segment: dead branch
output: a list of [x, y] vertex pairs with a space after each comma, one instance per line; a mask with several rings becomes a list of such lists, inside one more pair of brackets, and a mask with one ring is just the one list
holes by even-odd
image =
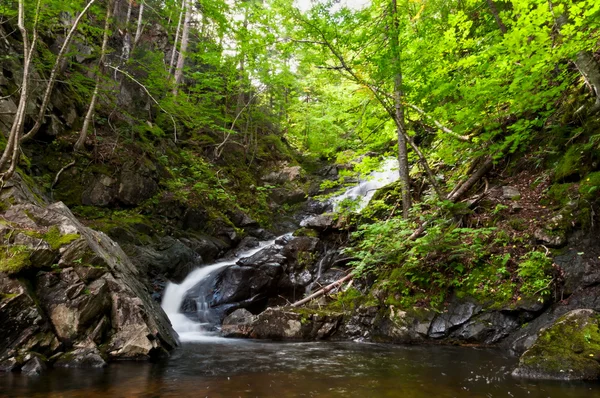
[[54, 187], [58, 182], [61, 175], [65, 170], [75, 165], [76, 161], [74, 160], [68, 164], [60, 169], [56, 175], [50, 189], [54, 188]]
[[314, 293], [303, 299], [296, 302], [291, 305], [293, 307], [297, 307], [325, 294], [349, 280], [354, 276], [350, 273], [344, 277], [328, 285]]

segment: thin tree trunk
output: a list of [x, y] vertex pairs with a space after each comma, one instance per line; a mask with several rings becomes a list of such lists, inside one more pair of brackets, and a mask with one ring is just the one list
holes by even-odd
[[180, 13], [177, 26], [175, 39], [174, 41], [173, 48], [169, 65], [169, 74], [173, 75], [173, 70], [175, 62], [175, 56], [177, 52], [177, 47], [180, 33], [181, 25], [185, 9], [186, 0], [182, 0], [181, 10]]
[[404, 218], [408, 218], [411, 205], [410, 183], [408, 159], [408, 154], [406, 138], [406, 131], [404, 117], [404, 108], [402, 102], [403, 95], [402, 90], [402, 71], [400, 58], [399, 35], [399, 25], [397, 7], [397, 0], [391, 0], [391, 8], [392, 28], [390, 32], [391, 45], [393, 53], [393, 68], [395, 69], [394, 78], [394, 98], [395, 116], [397, 128], [398, 155], [399, 169], [399, 180], [401, 184], [403, 215]]
[[137, 44], [141, 36], [142, 30], [143, 15], [145, 2], [142, 0], [139, 8], [137, 24], [136, 33], [134, 39], [134, 49]]
[[186, 53], [188, 44], [191, 13], [191, 0], [187, 0], [185, 3], [185, 17], [182, 31], [181, 44], [180, 50], [174, 75], [174, 82], [173, 95], [176, 96], [178, 92], [178, 86], [182, 79]]
[[41, 0], [37, 1], [35, 13], [35, 20], [33, 30], [33, 38], [30, 46], [25, 23], [25, 19], [24, 0], [19, 0], [18, 7], [18, 28], [21, 33], [23, 41], [23, 55], [24, 61], [23, 74], [20, 97], [18, 106], [9, 135], [7, 144], [0, 160], [0, 185], [11, 178], [15, 171], [18, 163], [20, 146], [19, 147], [20, 136], [23, 132], [27, 104], [29, 85], [28, 83], [31, 63], [37, 39], [37, 23], [38, 23]]
[[499, 14], [498, 10], [493, 0], [487, 0], [488, 5], [492, 14], [493, 15], [498, 26], [503, 35], [507, 33], [507, 29]]
[[93, 4], [97, 0], [89, 0], [85, 7], [76, 19], [68, 33], [62, 46], [58, 54], [52, 70], [50, 76], [43, 99], [42, 104], [40, 108], [34, 125], [28, 133], [21, 138], [21, 142], [24, 142], [34, 137], [37, 133], [43, 122], [48, 104], [49, 104], [51, 94], [53, 90], [59, 70], [67, 50], [70, 45], [72, 39], [82, 17]]
[[94, 90], [79, 137], [74, 146], [74, 150], [78, 151], [83, 147], [87, 138], [89, 127], [93, 119], [96, 104], [102, 75], [102, 69], [106, 52], [109, 34], [110, 21], [112, 14], [112, 7], [108, 5], [104, 29], [103, 40], [101, 48], [101, 52], [97, 70], [95, 86]]

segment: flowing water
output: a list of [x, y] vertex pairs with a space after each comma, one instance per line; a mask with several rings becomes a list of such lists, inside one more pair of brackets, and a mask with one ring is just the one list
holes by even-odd
[[340, 203], [345, 199], [356, 200], [358, 201], [357, 211], [360, 211], [365, 208], [377, 190], [399, 179], [398, 163], [397, 159], [390, 158], [383, 161], [379, 169], [371, 173], [364, 179], [359, 180], [359, 183], [355, 186], [350, 188], [342, 194], [331, 199], [335, 210], [337, 210]]
[[[213, 332], [208, 331], [209, 327], [204, 323], [191, 320], [180, 311], [181, 306], [187, 292], [201, 281], [207, 278], [213, 277], [221, 270], [236, 263], [240, 258], [249, 257], [274, 243], [276, 239], [269, 241], [261, 242], [258, 247], [239, 253], [235, 258], [227, 259], [211, 265], [196, 269], [189, 274], [181, 284], [169, 283], [165, 289], [162, 301], [162, 307], [169, 318], [175, 331], [179, 334], [180, 341], [185, 342], [202, 342], [219, 340], [218, 335]], [[199, 319], [210, 319], [209, 315], [210, 309], [207, 302], [199, 302], [197, 305]]]
[[353, 343], [283, 343], [231, 340], [224, 339], [216, 342], [187, 343], [173, 353], [171, 358], [157, 363], [133, 362], [112, 364], [107, 369], [79, 370], [55, 369], [38, 377], [28, 377], [18, 374], [0, 375], [0, 397], [205, 397], [222, 398], [251, 397], [281, 398], [292, 397], [356, 397], [365, 398], [394, 397], [403, 398], [470, 397], [519, 397], [600, 398], [600, 385], [596, 383], [570, 383], [526, 381], [512, 378], [509, 371], [516, 365], [516, 359], [505, 355], [502, 351], [464, 347], [414, 347]]

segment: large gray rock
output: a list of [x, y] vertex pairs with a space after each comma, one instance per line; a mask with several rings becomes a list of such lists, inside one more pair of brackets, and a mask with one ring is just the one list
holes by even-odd
[[588, 309], [580, 309], [571, 311], [557, 320], [553, 325], [546, 329], [541, 330], [535, 343], [521, 356], [518, 367], [513, 371], [512, 376], [535, 379], [574, 380], [597, 380], [600, 376], [600, 315], [595, 311]]
[[247, 337], [261, 339], [286, 340], [319, 340], [326, 339], [335, 333], [341, 324], [343, 317], [342, 313], [316, 311], [301, 309], [293, 309], [280, 307], [268, 309], [257, 316], [250, 316], [245, 313], [234, 312], [223, 321], [227, 325], [225, 335], [233, 337]]
[[[0, 251], [12, 254], [2, 263], [0, 274], [0, 363], [17, 362], [15, 368], [26, 364], [21, 362], [32, 351], [49, 358], [58, 353], [67, 351], [72, 347], [85, 348], [107, 356], [99, 359], [146, 359], [163, 353], [177, 346], [175, 334], [164, 312], [151, 298], [141, 282], [142, 276], [119, 246], [106, 235], [83, 226], [61, 201], [47, 206], [38, 197], [32, 204], [27, 198], [35, 197], [18, 178], [14, 185], [0, 191], [0, 200], [11, 198], [15, 204], [3, 213], [3, 228], [10, 227], [11, 234], [0, 233]], [[25, 239], [15, 240], [20, 233], [36, 239]]]

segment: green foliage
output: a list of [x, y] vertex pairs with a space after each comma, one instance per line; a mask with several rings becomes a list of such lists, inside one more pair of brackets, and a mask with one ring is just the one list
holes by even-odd
[[597, 201], [600, 196], [600, 172], [592, 172], [583, 178], [579, 186], [579, 192], [584, 199], [590, 201]]
[[552, 269], [552, 260], [544, 253], [537, 251], [532, 251], [522, 257], [520, 263], [518, 265], [518, 276], [522, 279], [522, 284], [520, 288], [521, 293], [527, 296], [541, 295], [542, 296], [549, 295], [551, 291], [551, 286], [552, 278], [550, 274]]

